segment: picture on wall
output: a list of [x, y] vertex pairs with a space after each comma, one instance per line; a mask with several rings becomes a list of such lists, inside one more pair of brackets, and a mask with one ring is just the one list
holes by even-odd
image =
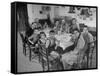
[[97, 49], [98, 45], [97, 46], [98, 41], [97, 30], [98, 25], [97, 24], [97, 17], [98, 11], [97, 6], [74, 5], [60, 4], [39, 3], [23, 2], [12, 2], [11, 5], [11, 73], [17, 74], [30, 73], [50, 72], [70, 71], [75, 70], [84, 70], [97, 69], [98, 67], [97, 62], [98, 64], [98, 53]]

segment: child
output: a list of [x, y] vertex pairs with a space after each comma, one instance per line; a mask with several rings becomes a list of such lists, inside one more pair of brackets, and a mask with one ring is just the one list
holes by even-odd
[[29, 37], [28, 38], [28, 39], [31, 45], [32, 44], [34, 47], [35, 45], [35, 43], [36, 45], [39, 39], [39, 31], [36, 29], [34, 29], [33, 34]]
[[55, 50], [55, 44], [56, 46], [55, 41], [56, 41], [55, 34], [54, 30], [52, 30], [49, 32], [49, 36], [46, 43], [46, 48], [48, 48], [48, 52], [50, 55], [51, 52]]
[[47, 39], [46, 36], [47, 35], [43, 32], [40, 32], [40, 40], [39, 38], [38, 43], [40, 46], [41, 51], [40, 52], [44, 55], [46, 55], [46, 46], [45, 48]]

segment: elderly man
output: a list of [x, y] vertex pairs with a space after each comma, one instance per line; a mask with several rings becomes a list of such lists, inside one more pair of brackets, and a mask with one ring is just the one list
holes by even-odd
[[84, 46], [85, 42], [81, 33], [79, 33], [79, 32], [76, 28], [74, 31], [74, 37], [73, 35], [74, 39], [74, 46], [75, 46], [73, 51], [68, 52], [62, 55], [62, 59], [61, 60], [63, 64], [65, 70], [68, 69], [72, 69], [73, 67], [71, 66], [75, 63], [79, 64], [80, 65], [76, 68], [80, 67], [81, 61], [82, 63], [81, 59], [82, 59], [81, 55], [79, 55], [79, 52], [81, 52]]

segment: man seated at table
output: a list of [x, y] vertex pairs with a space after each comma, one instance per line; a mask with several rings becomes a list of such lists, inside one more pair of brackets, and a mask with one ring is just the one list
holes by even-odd
[[[83, 30], [82, 34], [85, 41], [85, 46], [84, 47], [86, 48], [83, 49], [85, 54], [87, 55], [88, 59], [89, 59], [91, 58], [93, 50], [94, 44], [94, 42], [93, 37], [91, 33], [89, 33], [88, 28], [89, 27], [84, 27]], [[90, 63], [89, 62], [89, 64], [90, 64]], [[87, 65], [88, 67], [88, 64]], [[89, 60], [88, 60], [88, 61], [89, 61]]]
[[81, 61], [82, 58], [79, 54], [80, 50], [81, 52], [84, 46], [85, 42], [82, 35], [81, 36], [81, 32], [80, 34], [79, 32], [76, 28], [74, 31], [74, 38], [75, 38], [74, 42], [74, 46], [75, 46], [74, 50], [66, 53], [62, 55], [62, 59], [61, 60], [63, 64], [65, 70], [68, 69], [72, 69], [73, 67], [73, 65], [74, 63], [80, 65], [76, 67], [79, 68], [82, 60]]
[[[94, 45], [93, 41], [95, 41], [93, 40], [93, 37], [91, 33], [89, 33], [89, 31], [88, 31], [88, 27], [85, 27], [83, 28], [83, 32], [82, 32], [83, 38], [84, 38], [85, 42], [87, 42], [85, 43], [86, 45], [90, 44], [90, 47], [93, 47]], [[87, 44], [86, 43], [87, 43]], [[91, 44], [90, 44], [91, 43]]]

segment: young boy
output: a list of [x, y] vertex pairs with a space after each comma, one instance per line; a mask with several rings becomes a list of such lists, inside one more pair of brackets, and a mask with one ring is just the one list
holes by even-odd
[[63, 50], [59, 45], [59, 41], [55, 38], [55, 34], [54, 30], [51, 30], [49, 33], [49, 37], [47, 41], [46, 46], [48, 53], [48, 57], [50, 58], [48, 58], [51, 63], [52, 67], [51, 65], [52, 70], [58, 70], [62, 69], [62, 66], [60, 66], [60, 58], [59, 60], [60, 56], [60, 55]]
[[56, 43], [55, 45], [56, 37], [55, 39], [55, 34], [54, 30], [52, 30], [49, 32], [49, 36], [48, 39], [46, 43], [46, 48], [48, 48], [48, 53], [50, 54], [52, 50], [53, 52], [55, 49]]

